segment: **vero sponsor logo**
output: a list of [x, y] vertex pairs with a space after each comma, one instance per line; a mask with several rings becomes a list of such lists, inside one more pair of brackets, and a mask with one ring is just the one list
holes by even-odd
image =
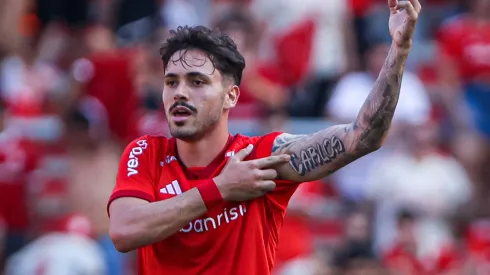
[[138, 156], [140, 155], [147, 149], [148, 145], [146, 140], [140, 140], [135, 144], [138, 146], [133, 147], [130, 152], [129, 158], [127, 164], [127, 176], [129, 177], [138, 174], [138, 170], [137, 169], [139, 165], [139, 161]]

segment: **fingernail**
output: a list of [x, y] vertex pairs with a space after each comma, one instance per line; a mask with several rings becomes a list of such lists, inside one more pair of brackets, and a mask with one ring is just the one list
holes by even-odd
[[284, 158], [285, 161], [289, 161], [291, 158], [291, 156], [289, 155], [285, 155]]
[[253, 144], [249, 144], [247, 147], [248, 151], [249, 150], [253, 149]]

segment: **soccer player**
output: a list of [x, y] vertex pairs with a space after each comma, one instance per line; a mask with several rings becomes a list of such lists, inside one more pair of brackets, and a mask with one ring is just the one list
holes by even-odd
[[165, 72], [163, 94], [163, 102], [173, 138], [144, 136], [129, 144], [122, 156], [114, 190], [108, 204], [110, 219], [110, 234], [117, 250], [125, 252], [137, 249], [139, 274], [231, 274], [262, 275], [271, 273], [282, 220], [289, 200], [299, 183], [323, 178], [351, 162], [379, 148], [382, 144], [390, 125], [397, 103], [405, 62], [411, 48], [411, 40], [421, 6], [418, 0], [403, 1], [389, 0], [390, 15], [389, 27], [393, 42], [385, 64], [374, 86], [356, 120], [350, 124], [333, 126], [310, 135], [294, 135], [276, 132], [259, 137], [233, 136], [228, 133], [228, 113], [237, 103], [239, 96], [239, 86], [245, 61], [228, 35], [202, 27], [180, 27], [173, 31], [160, 50]]

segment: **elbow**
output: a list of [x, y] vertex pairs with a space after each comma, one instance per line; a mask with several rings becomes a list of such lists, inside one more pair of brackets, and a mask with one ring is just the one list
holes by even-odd
[[116, 226], [112, 224], [111, 225], [109, 230], [109, 234], [115, 248], [118, 252], [125, 253], [129, 252], [137, 248], [134, 244], [133, 238], [134, 240], [134, 237], [132, 233], [131, 235], [125, 226]]
[[375, 141], [367, 143], [357, 145], [357, 152], [358, 152], [363, 156], [374, 152], [380, 149], [382, 146], [384, 142], [384, 141], [380, 140], [382, 141]]

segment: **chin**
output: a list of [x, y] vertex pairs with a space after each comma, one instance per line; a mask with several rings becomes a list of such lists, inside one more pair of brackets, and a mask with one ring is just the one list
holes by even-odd
[[190, 127], [180, 126], [182, 127], [176, 126], [170, 128], [170, 133], [172, 137], [186, 141], [193, 141], [198, 139], [199, 135], [195, 129], [191, 129]]

